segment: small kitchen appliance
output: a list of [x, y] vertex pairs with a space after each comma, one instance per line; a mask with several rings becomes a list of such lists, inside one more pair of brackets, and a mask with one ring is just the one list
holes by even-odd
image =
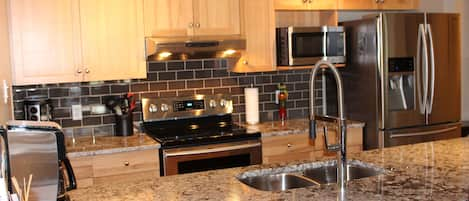
[[9, 178], [14, 176], [20, 180], [23, 178], [28, 178], [31, 173], [33, 179], [32, 180], [30, 198], [31, 201], [70, 201], [70, 197], [65, 193], [76, 188], [76, 181], [72, 167], [69, 160], [66, 155], [64, 136], [60, 126], [54, 122], [18, 121], [10, 121], [6, 124], [8, 128], [7, 133], [4, 137], [8, 148], [9, 168]]
[[48, 98], [44, 96], [30, 96], [25, 99], [24, 104], [24, 108], [25, 120], [38, 121], [51, 121], [52, 119], [52, 114], [53, 110], [52, 103], [51, 99]]
[[233, 102], [230, 96], [221, 94], [215, 95], [197, 95], [190, 97], [158, 98], [142, 98], [143, 122], [143, 128], [146, 133], [158, 141], [162, 145], [159, 150], [160, 166], [160, 173], [162, 176], [232, 167], [245, 166], [262, 163], [261, 145], [259, 132], [249, 132], [243, 127], [234, 124], [232, 120]]
[[323, 60], [333, 63], [345, 63], [346, 59], [346, 51], [345, 44], [346, 46], [344, 28], [340, 26], [305, 27], [289, 27], [276, 28], [277, 65], [282, 66], [313, 65], [317, 62]]

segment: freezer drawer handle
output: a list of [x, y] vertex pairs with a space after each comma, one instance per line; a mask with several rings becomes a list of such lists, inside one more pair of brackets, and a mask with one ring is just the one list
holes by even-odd
[[419, 136], [432, 135], [447, 132], [452, 131], [457, 129], [459, 127], [449, 127], [451, 128], [440, 129], [442, 130], [431, 131], [419, 132], [408, 134], [391, 134], [390, 137], [391, 138], [410, 137], [415, 136]]

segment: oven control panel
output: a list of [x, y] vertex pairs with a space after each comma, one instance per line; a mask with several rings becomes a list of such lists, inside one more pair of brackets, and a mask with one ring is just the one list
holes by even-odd
[[233, 109], [233, 103], [230, 95], [219, 94], [215, 95], [197, 95], [190, 97], [155, 98], [142, 98], [143, 122], [177, 119], [180, 118], [188, 118], [200, 116], [219, 115], [232, 113]]

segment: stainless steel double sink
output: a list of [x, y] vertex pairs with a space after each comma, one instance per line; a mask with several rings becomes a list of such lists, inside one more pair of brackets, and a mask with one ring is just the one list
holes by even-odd
[[[268, 172], [269, 171], [261, 171], [257, 174], [253, 171], [244, 173], [238, 176], [239, 181], [253, 188], [264, 191], [282, 191], [290, 189], [307, 187], [317, 185], [324, 185], [336, 183], [336, 171], [337, 165], [336, 161], [322, 162], [324, 163], [314, 164], [314, 163], [309, 166], [297, 166], [297, 168], [286, 168], [284, 172], [280, 170]], [[348, 162], [347, 169], [348, 175], [347, 181], [351, 180], [375, 176], [384, 173], [384, 169], [364, 162], [353, 160]]]

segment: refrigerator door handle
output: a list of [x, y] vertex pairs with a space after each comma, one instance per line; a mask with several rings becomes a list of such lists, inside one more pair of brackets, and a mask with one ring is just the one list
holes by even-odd
[[[428, 94], [428, 50], [426, 40], [427, 42], [426, 35], [425, 27], [423, 24], [419, 24], [418, 34], [417, 49], [417, 68], [421, 67], [421, 69], [417, 70], [417, 89], [418, 97], [420, 100], [419, 108], [420, 112], [420, 114], [425, 115], [425, 110], [427, 106]], [[422, 63], [422, 54], [424, 55], [424, 59]], [[423, 52], [421, 49], [423, 45]], [[423, 95], [422, 92], [422, 87], [423, 89]]]
[[391, 138], [411, 137], [416, 136], [420, 136], [433, 135], [441, 133], [443, 133], [451, 131], [458, 129], [458, 127], [454, 126], [455, 127], [451, 127], [438, 130], [431, 131], [415, 132], [403, 134], [391, 134], [390, 137]]
[[430, 24], [427, 24], [427, 32], [429, 37], [428, 38], [430, 46], [430, 60], [431, 72], [430, 91], [430, 98], [429, 102], [427, 106], [427, 111], [429, 115], [430, 113], [431, 115], [433, 106], [435, 89], [435, 74], [436, 76], [435, 69], [435, 62], [434, 47], [432, 31], [431, 26]]

